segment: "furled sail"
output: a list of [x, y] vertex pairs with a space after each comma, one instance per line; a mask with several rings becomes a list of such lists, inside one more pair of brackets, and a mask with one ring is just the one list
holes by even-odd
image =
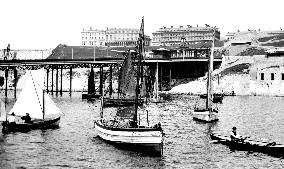
[[119, 82], [120, 88], [120, 92], [124, 98], [134, 98], [135, 96], [135, 88], [136, 84], [135, 79], [135, 73], [133, 64], [133, 60], [131, 54], [127, 54], [124, 61], [121, 70], [120, 68]]
[[26, 76], [26, 80], [21, 92], [18, 98], [13, 107], [9, 113], [10, 115], [13, 111], [17, 116], [23, 116], [27, 114], [25, 113], [30, 113], [31, 118], [39, 119], [43, 119], [43, 113], [44, 111], [44, 116], [45, 118], [54, 117], [54, 115], [58, 115], [62, 113], [52, 100], [47, 93], [45, 93], [43, 89], [44, 85], [44, 68], [39, 70], [28, 71], [25, 75]]

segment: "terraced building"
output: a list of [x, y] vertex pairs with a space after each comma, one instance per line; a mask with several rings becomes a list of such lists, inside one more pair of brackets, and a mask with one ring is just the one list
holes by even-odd
[[[172, 25], [170, 28], [164, 27], [161, 28], [157, 31], [151, 34], [153, 35], [152, 44], [154, 46], [170, 46], [179, 44], [183, 43], [184, 44], [194, 44], [202, 42], [211, 42], [213, 38], [213, 33], [212, 28], [207, 25], [204, 27], [193, 27], [189, 25], [186, 26], [188, 27], [179, 26], [178, 28], [174, 28]], [[215, 33], [215, 38], [216, 40], [220, 40], [220, 31], [217, 30]]]
[[[124, 47], [135, 46], [139, 36], [139, 29], [127, 28], [108, 28], [105, 30], [99, 30], [91, 28], [87, 30], [83, 29], [81, 33], [81, 37], [82, 37], [81, 41], [81, 45], [84, 46], [99, 46], [118, 47]], [[145, 36], [145, 46], [149, 46], [151, 40], [149, 36]]]

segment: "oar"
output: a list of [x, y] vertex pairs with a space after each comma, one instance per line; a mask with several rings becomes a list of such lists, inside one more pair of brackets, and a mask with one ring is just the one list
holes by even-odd
[[228, 141], [226, 140], [220, 139], [222, 140], [212, 140], [208, 142], [211, 143], [216, 143]]

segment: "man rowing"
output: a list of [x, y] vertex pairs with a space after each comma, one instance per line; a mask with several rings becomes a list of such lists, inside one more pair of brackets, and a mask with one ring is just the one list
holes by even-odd
[[236, 131], [237, 129], [235, 126], [232, 128], [232, 132], [230, 134], [231, 141], [235, 141], [236, 142], [240, 141], [243, 142], [246, 138], [247, 137], [243, 138], [241, 138], [243, 137], [236, 133], [238, 132]]

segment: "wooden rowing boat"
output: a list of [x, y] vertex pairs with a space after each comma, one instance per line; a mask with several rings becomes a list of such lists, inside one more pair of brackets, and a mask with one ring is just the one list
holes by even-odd
[[217, 143], [221, 143], [230, 146], [230, 148], [237, 150], [253, 151], [260, 152], [276, 156], [284, 156], [284, 146], [283, 144], [279, 144], [273, 141], [268, 141], [267, 139], [263, 139], [250, 137], [246, 137], [238, 141], [232, 141], [230, 137], [230, 136], [223, 135], [215, 133], [214, 133], [210, 135], [210, 136], [212, 140]]

